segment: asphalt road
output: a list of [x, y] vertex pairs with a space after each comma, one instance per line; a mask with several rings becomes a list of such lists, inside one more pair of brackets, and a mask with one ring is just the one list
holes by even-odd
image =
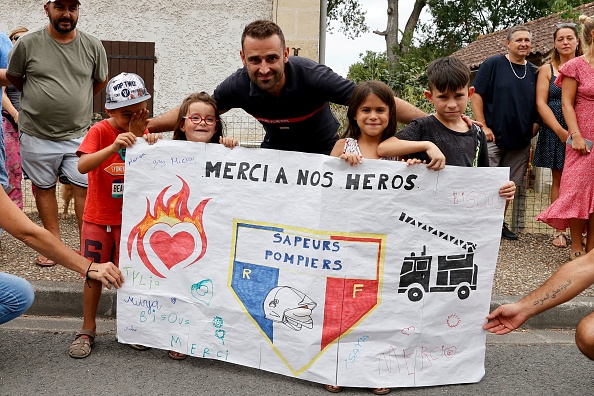
[[[330, 395], [317, 384], [223, 362], [193, 358], [182, 361], [171, 361], [163, 350], [136, 351], [115, 341], [115, 321], [100, 322], [98, 341], [91, 356], [80, 361], [67, 357], [67, 349], [81, 320], [64, 318], [20, 318], [0, 327], [0, 395], [144, 395], [274, 395]], [[474, 384], [419, 388], [400, 388], [393, 391], [393, 395], [498, 395], [594, 395], [593, 362], [582, 356], [573, 343], [573, 333], [566, 331], [546, 331], [540, 330], [488, 338], [485, 376], [481, 382]], [[342, 394], [371, 394], [367, 389], [345, 389]]]

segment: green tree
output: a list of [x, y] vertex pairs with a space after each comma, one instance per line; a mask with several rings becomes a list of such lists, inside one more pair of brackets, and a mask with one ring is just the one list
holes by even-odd
[[397, 53], [399, 60], [394, 64], [392, 68], [388, 68], [388, 60], [385, 52], [378, 52], [368, 51], [364, 54], [360, 54], [360, 61], [350, 66], [347, 77], [357, 83], [369, 80], [377, 80], [385, 82], [394, 91], [396, 95], [408, 101], [417, 107], [428, 111], [430, 107], [426, 100], [423, 93], [427, 86], [427, 80], [425, 71], [428, 64], [432, 59], [431, 53], [415, 47], [411, 46], [407, 54]]
[[424, 45], [445, 55], [450, 54], [477, 39], [479, 35], [484, 35], [530, 21], [556, 12], [569, 10], [573, 7], [584, 3], [588, 0], [427, 0], [432, 19], [420, 27], [421, 41]]
[[[414, 0], [414, 6], [405, 26], [404, 30], [400, 30], [398, 24], [399, 14], [398, 10], [399, 0], [386, 0], [386, 9], [388, 17], [387, 26], [383, 31], [375, 30], [374, 33], [385, 37], [386, 45], [386, 53], [390, 66], [395, 60], [394, 48], [398, 46], [398, 51], [406, 53], [412, 41], [413, 36], [419, 20], [420, 15], [428, 0]], [[336, 22], [340, 23], [339, 30], [350, 38], [354, 38], [369, 31], [369, 29], [365, 22], [365, 13], [359, 0], [329, 0], [327, 8], [328, 22], [328, 30], [332, 30], [332, 22]]]
[[[575, 18], [575, 13], [570, 12], [574, 7], [588, 0], [432, 0], [415, 0], [415, 5], [420, 8], [412, 12], [400, 42], [394, 43], [391, 51], [394, 62], [391, 62], [390, 51], [376, 53], [371, 51], [360, 55], [360, 60], [349, 68], [348, 78], [356, 82], [374, 79], [387, 83], [398, 96], [429, 112], [431, 107], [424, 97], [423, 91], [427, 88], [426, 68], [433, 59], [450, 54], [475, 39], [479, 35], [505, 28], [556, 12], [564, 12], [563, 18]], [[426, 3], [429, 7], [433, 20], [418, 27], [418, 15]], [[397, 18], [397, 1], [387, 0], [388, 4], [395, 5], [395, 9], [388, 8], [388, 14]], [[422, 36], [421, 40], [412, 41], [414, 29], [420, 29]]]
[[[387, 0], [387, 12], [388, 18], [386, 30], [381, 31], [375, 30], [374, 33], [385, 37], [386, 45], [386, 53], [389, 67], [393, 64], [396, 59], [395, 50], [401, 53], [406, 54], [412, 42], [413, 36], [419, 20], [421, 12], [426, 5], [428, 0], [415, 0], [413, 8], [403, 31], [399, 30], [399, 14], [398, 10], [399, 0]], [[400, 40], [397, 36], [401, 33]]]
[[333, 28], [330, 22], [335, 21], [339, 23], [338, 31], [353, 39], [369, 31], [369, 29], [365, 22], [365, 17], [366, 11], [363, 10], [359, 0], [328, 0], [327, 7], [328, 31], [332, 32]]
[[379, 80], [388, 83], [389, 81], [389, 76], [386, 55], [384, 52], [380, 52], [366, 51], [366, 54], [359, 54], [360, 61], [350, 66], [347, 77], [357, 83], [369, 80]]
[[[386, 54], [389, 67], [401, 56], [407, 54], [415, 36], [415, 32], [420, 33], [417, 43], [437, 54], [446, 55], [451, 53], [475, 40], [480, 35], [487, 34], [557, 12], [565, 12], [564, 16], [571, 17], [572, 8], [588, 2], [591, 0], [414, 0], [414, 5], [404, 29], [400, 29], [398, 22], [399, 16], [398, 7], [400, 0], [386, 0], [387, 25], [384, 30], [375, 30], [374, 33], [384, 36], [386, 43]], [[365, 12], [360, 0], [328, 0], [328, 27], [332, 31], [332, 22], [339, 22], [339, 30], [352, 39], [370, 31], [365, 21]], [[419, 23], [420, 14], [427, 5], [432, 18], [428, 23]]]

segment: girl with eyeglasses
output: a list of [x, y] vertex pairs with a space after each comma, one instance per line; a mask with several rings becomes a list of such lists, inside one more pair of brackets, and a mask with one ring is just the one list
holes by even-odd
[[[212, 96], [205, 92], [201, 92], [192, 94], [185, 98], [180, 107], [177, 121], [173, 136], [173, 140], [184, 140], [193, 142], [212, 143], [220, 143], [231, 149], [238, 145], [237, 139], [229, 137], [224, 137], [223, 125], [217, 105]], [[169, 358], [176, 360], [184, 360], [188, 355], [170, 350], [168, 353]]]
[[[542, 121], [539, 130], [537, 143], [533, 161], [534, 166], [552, 169], [552, 183], [550, 193], [550, 204], [558, 198], [561, 176], [565, 160], [566, 141], [568, 137], [567, 126], [563, 117], [561, 99], [561, 88], [554, 84], [561, 67], [569, 60], [583, 54], [580, 43], [578, 31], [575, 23], [558, 23], [553, 34], [554, 48], [549, 61], [540, 67], [536, 87], [536, 105]], [[555, 247], [567, 248], [567, 237], [564, 229], [556, 229], [552, 243]]]
[[184, 140], [196, 142], [211, 143], [220, 143], [230, 148], [238, 145], [237, 140], [229, 137], [224, 137], [223, 129], [223, 125], [217, 105], [213, 98], [205, 92], [202, 92], [189, 95], [182, 103], [173, 136], [173, 140]]

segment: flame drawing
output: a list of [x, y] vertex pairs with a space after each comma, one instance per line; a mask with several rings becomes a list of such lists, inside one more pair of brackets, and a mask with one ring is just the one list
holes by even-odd
[[[190, 193], [190, 189], [185, 180], [178, 176], [182, 183], [181, 191], [171, 196], [164, 204], [164, 196], [171, 186], [165, 187], [160, 193], [155, 201], [153, 214], [150, 209], [151, 203], [147, 197], [147, 204], [146, 215], [130, 232], [127, 245], [129, 257], [132, 258], [132, 249], [135, 238], [138, 254], [143, 263], [152, 273], [161, 278], [166, 278], [155, 267], [155, 263], [151, 262], [145, 249], [145, 238], [148, 234], [147, 241], [150, 247], [166, 268], [170, 270], [174, 265], [187, 262], [183, 269], [197, 262], [204, 256], [207, 246], [207, 240], [202, 221], [203, 211], [210, 198], [204, 199], [191, 213], [187, 206]], [[201, 242], [201, 251], [196, 258], [196, 239], [197, 235]]]

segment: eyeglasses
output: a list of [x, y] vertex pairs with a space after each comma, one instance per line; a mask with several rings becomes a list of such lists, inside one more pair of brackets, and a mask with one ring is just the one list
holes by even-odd
[[214, 125], [217, 121], [216, 117], [212, 116], [208, 116], [204, 117], [204, 118], [197, 114], [193, 114], [193, 115], [182, 117], [185, 119], [189, 119], [192, 123], [196, 124], [200, 124], [204, 120], [205, 124], [210, 126]]
[[566, 28], [576, 28], [576, 23], [565, 22], [563, 23], [559, 23], [555, 25], [557, 29]]
[[16, 42], [20, 37], [19, 35], [14, 35], [11, 40], [12, 40]]

